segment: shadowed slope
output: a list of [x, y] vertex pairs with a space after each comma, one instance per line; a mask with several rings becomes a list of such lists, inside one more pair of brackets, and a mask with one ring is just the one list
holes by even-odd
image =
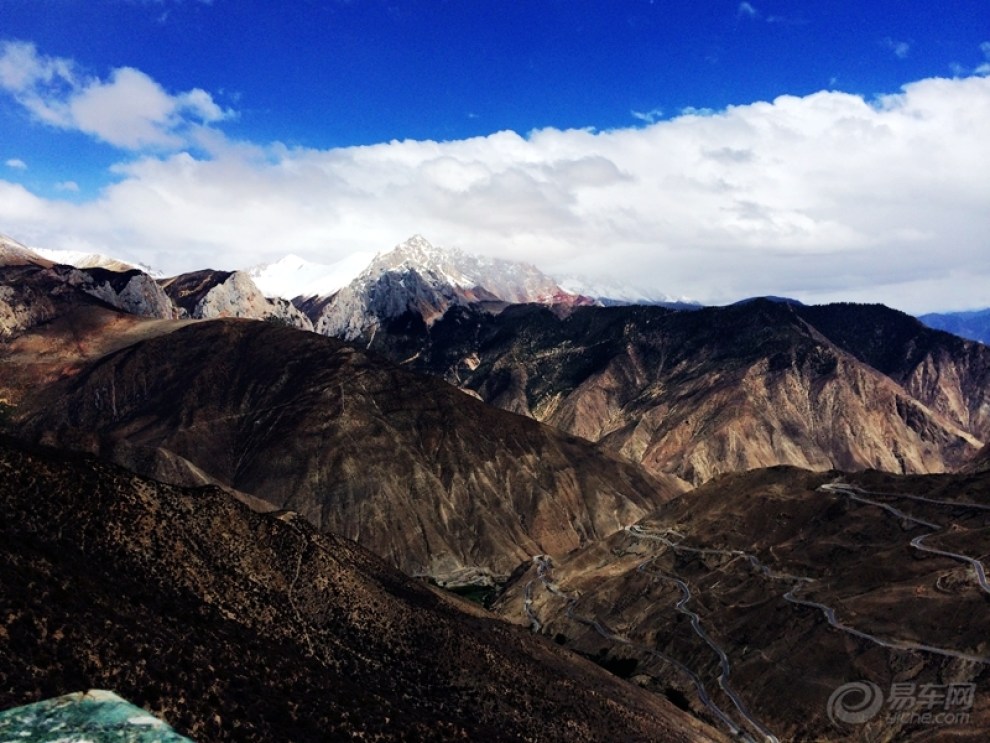
[[[990, 551], [990, 475], [895, 476], [874, 471], [850, 476], [779, 467], [721, 476], [666, 504], [634, 527], [552, 562], [553, 589], [548, 591], [537, 567], [520, 576], [496, 605], [496, 609], [528, 625], [535, 616], [543, 632], [654, 689], [687, 698], [701, 714], [707, 712], [694, 683], [674, 661], [693, 671], [722, 711], [755, 733], [724, 687], [734, 692], [750, 715], [782, 740], [983, 740], [990, 720], [990, 594], [970, 560], [987, 562]], [[915, 689], [932, 684], [942, 694], [948, 684], [975, 684], [975, 701], [966, 714], [939, 725], [889, 719], [895, 709], [886, 707], [865, 724], [832, 723], [828, 716], [830, 695], [844, 683], [874, 682], [888, 698], [894, 683]], [[838, 480], [852, 486], [851, 490], [821, 488]], [[609, 641], [598, 628], [622, 639]]]
[[24, 448], [0, 438], [0, 592], [4, 608], [0, 623], [0, 708], [23, 704], [81, 688], [109, 688], [159, 715], [197, 741], [339, 740], [357, 735], [382, 739], [708, 740], [719, 737], [665, 702], [627, 685], [549, 643], [474, 612], [471, 616], [423, 585], [413, 582], [348, 540], [320, 533], [291, 513], [276, 516], [255, 514], [216, 488], [189, 490], [161, 485], [84, 456]]

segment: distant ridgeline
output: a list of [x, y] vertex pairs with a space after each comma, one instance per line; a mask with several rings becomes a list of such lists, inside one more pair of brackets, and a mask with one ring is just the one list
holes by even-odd
[[918, 316], [920, 320], [930, 327], [948, 332], [973, 340], [990, 345], [990, 308], [981, 310], [965, 312], [941, 313], [935, 313]]

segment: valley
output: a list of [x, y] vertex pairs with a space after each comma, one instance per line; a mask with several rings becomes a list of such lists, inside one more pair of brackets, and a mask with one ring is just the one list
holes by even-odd
[[[598, 545], [553, 560], [551, 590], [533, 591], [530, 582], [547, 576], [549, 568], [537, 564], [508, 590], [495, 609], [519, 621], [540, 622], [540, 632], [671, 698], [691, 700], [692, 708], [728, 729], [737, 728], [752, 739], [807, 740], [867, 739], [881, 734], [901, 740], [925, 740], [931, 729], [894, 725], [882, 714], [862, 725], [835, 726], [826, 716], [830, 694], [844, 683], [864, 678], [885, 691], [895, 684], [973, 684], [984, 689], [990, 657], [984, 622], [988, 605], [985, 578], [990, 511], [990, 483], [983, 477], [951, 476], [898, 478], [874, 472], [856, 476], [818, 475], [785, 467], [720, 477]], [[976, 703], [966, 723], [938, 734], [975, 741], [990, 712], [985, 701]]]
[[[159, 279], [127, 266], [74, 268], [9, 248], [0, 269], [0, 391], [7, 518], [3, 592], [12, 608], [0, 632], [10, 705], [106, 685], [198, 740], [265, 739], [287, 729], [300, 741], [323, 735], [554, 740], [929, 740], [932, 735], [975, 740], [990, 723], [987, 561], [990, 557], [990, 350], [878, 305], [821, 305], [758, 299], [724, 307], [622, 306], [567, 292], [533, 268], [466, 258], [415, 238], [376, 258], [358, 278], [328, 296], [266, 298], [246, 272], [205, 271]], [[938, 728], [903, 713], [904, 689], [971, 692], [971, 704]], [[879, 690], [874, 713], [860, 719], [844, 705], [848, 685]], [[171, 669], [151, 662], [152, 643], [133, 634], [138, 625], [178, 653]], [[315, 711], [297, 701], [329, 695], [340, 701]], [[240, 680], [237, 687], [215, 682], [217, 668]], [[260, 693], [270, 700], [256, 710], [244, 706]], [[182, 641], [183, 625], [207, 639]], [[98, 633], [112, 624], [125, 643]], [[259, 680], [267, 665], [280, 678]]]

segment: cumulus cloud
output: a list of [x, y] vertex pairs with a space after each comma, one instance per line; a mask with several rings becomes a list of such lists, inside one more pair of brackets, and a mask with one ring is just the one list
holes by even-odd
[[25, 161], [21, 159], [16, 158], [7, 159], [5, 163], [8, 168], [20, 170], [26, 170], [28, 167]]
[[172, 94], [143, 72], [129, 67], [117, 68], [104, 80], [84, 74], [72, 60], [41, 55], [33, 43], [20, 41], [0, 42], [0, 86], [38, 120], [58, 128], [78, 130], [117, 147], [130, 150], [148, 148], [179, 149], [193, 143], [198, 129], [233, 116], [233, 112], [221, 108], [206, 91], [198, 89]]
[[[983, 126], [990, 118], [990, 76], [926, 80], [875, 99], [833, 91], [684, 114], [647, 125], [607, 131], [542, 129], [523, 135], [508, 131], [457, 141], [404, 141], [326, 150], [227, 141], [215, 129], [209, 155], [185, 152], [146, 154], [116, 167], [117, 180], [91, 201], [45, 199], [0, 178], [0, 229], [22, 241], [47, 247], [84, 246], [175, 272], [205, 267], [238, 268], [293, 252], [326, 263], [359, 251], [386, 249], [416, 232], [444, 245], [533, 262], [552, 273], [602, 276], [708, 302], [725, 302], [757, 294], [784, 294], [808, 301], [843, 300], [882, 301], [914, 312], [985, 303], [990, 269], [985, 235], [990, 234], [990, 180], [986, 176], [990, 145]], [[192, 100], [197, 115], [208, 119], [210, 107]], [[154, 90], [141, 110], [153, 110]]]

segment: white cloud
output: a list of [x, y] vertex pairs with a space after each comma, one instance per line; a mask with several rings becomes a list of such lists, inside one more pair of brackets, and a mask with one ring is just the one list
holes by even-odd
[[882, 42], [883, 46], [890, 50], [898, 59], [906, 59], [909, 55], [911, 47], [911, 42], [895, 40], [887, 36]]
[[25, 170], [28, 168], [27, 164], [23, 160], [16, 158], [13, 158], [6, 160], [5, 165], [9, 168], [21, 170]]
[[738, 16], [743, 17], [755, 18], [759, 16], [758, 10], [750, 3], [744, 1], [739, 4], [737, 12]]
[[648, 111], [642, 112], [634, 110], [630, 112], [633, 118], [648, 124], [654, 123], [663, 117], [663, 110], [657, 107]]
[[73, 61], [39, 54], [34, 44], [18, 41], [0, 41], [0, 88], [8, 92], [38, 120], [58, 128], [79, 130], [117, 147], [133, 150], [145, 148], [179, 149], [195, 142], [198, 130], [233, 116], [233, 112], [221, 108], [205, 90], [197, 89], [172, 95], [144, 72], [128, 67], [114, 69], [106, 81], [82, 74]]
[[55, 187], [57, 190], [71, 192], [75, 193], [80, 191], [78, 184], [74, 181], [68, 180], [57, 183]]
[[[232, 142], [210, 127], [197, 130], [212, 155], [148, 155], [115, 168], [118, 180], [91, 201], [43, 200], [16, 184], [0, 180], [0, 231], [30, 244], [54, 248], [84, 244], [99, 252], [120, 254], [174, 272], [205, 267], [236, 268], [294, 253], [327, 263], [361, 250], [384, 250], [418, 231], [437, 243], [533, 262], [551, 272], [603, 275], [714, 303], [767, 292], [808, 300], [845, 299], [879, 301], [917, 311], [985, 304], [990, 267], [985, 235], [990, 234], [990, 181], [986, 176], [990, 142], [983, 129], [990, 116], [990, 76], [957, 79], [926, 79], [875, 100], [834, 91], [686, 114], [647, 125], [609, 131], [543, 129], [523, 136], [509, 131], [451, 142], [408, 141], [326, 150]], [[156, 89], [135, 75], [134, 88], [147, 90], [141, 112], [155, 111]], [[208, 120], [211, 108], [192, 103], [199, 117]], [[108, 132], [109, 122], [90, 122]], [[119, 74], [104, 85], [121, 85]]]

